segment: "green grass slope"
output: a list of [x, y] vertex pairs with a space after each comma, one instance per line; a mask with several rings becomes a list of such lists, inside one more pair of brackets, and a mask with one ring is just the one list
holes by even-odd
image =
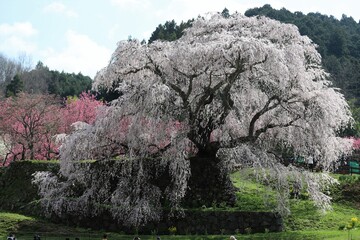
[[[316, 208], [311, 200], [306, 199], [290, 199], [290, 206], [291, 214], [284, 218], [285, 231], [298, 231], [337, 230], [346, 226], [353, 217], [357, 217], [360, 221], [360, 208], [357, 207], [360, 200], [360, 196], [355, 195], [351, 197], [345, 195], [355, 194], [360, 185], [360, 178], [356, 176], [349, 176], [333, 175], [340, 181], [340, 185], [333, 187], [331, 194], [334, 200], [333, 205], [332, 203], [333, 210], [325, 213]], [[271, 189], [255, 181], [251, 171], [247, 170], [232, 174], [232, 179], [235, 186], [239, 189], [237, 193], [238, 200], [237, 204], [238, 210], [251, 211], [273, 211], [276, 205], [276, 193]]]

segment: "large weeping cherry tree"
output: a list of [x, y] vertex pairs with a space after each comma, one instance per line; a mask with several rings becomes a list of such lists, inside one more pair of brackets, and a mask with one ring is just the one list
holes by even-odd
[[[352, 121], [347, 103], [338, 90], [331, 87], [327, 73], [321, 68], [321, 58], [310, 38], [300, 35], [297, 27], [262, 17], [248, 18], [236, 13], [228, 18], [217, 15], [197, 19], [179, 40], [171, 42], [158, 41], [144, 46], [135, 40], [121, 41], [113, 54], [109, 65], [98, 73], [93, 85], [94, 89], [106, 89], [119, 91], [122, 95], [99, 114], [97, 121], [92, 125], [87, 125], [68, 136], [61, 148], [61, 179], [48, 173], [38, 173], [35, 181], [39, 183], [42, 196], [48, 211], [60, 214], [64, 211], [79, 211], [96, 213], [96, 206], [103, 204], [110, 205], [112, 215], [126, 224], [138, 226], [147, 222], [159, 220], [161, 213], [161, 205], [165, 202], [174, 210], [183, 205], [198, 205], [224, 202], [234, 204], [234, 191], [228, 177], [234, 166], [251, 167], [263, 181], [274, 184], [279, 193], [279, 211], [286, 212], [286, 201], [289, 185], [295, 182], [305, 187], [316, 205], [329, 207], [330, 198], [322, 192], [324, 187], [333, 180], [324, 173], [311, 173], [285, 163], [281, 153], [286, 150], [295, 156], [313, 156], [324, 171], [329, 170], [340, 156], [350, 150], [351, 141], [337, 137], [337, 132]], [[117, 167], [115, 162], [110, 175], [104, 176], [85, 164], [79, 164], [82, 160], [93, 159], [103, 162], [117, 155], [125, 155], [125, 162]], [[117, 176], [119, 180], [116, 184], [110, 182]], [[74, 190], [76, 184], [80, 186]]]

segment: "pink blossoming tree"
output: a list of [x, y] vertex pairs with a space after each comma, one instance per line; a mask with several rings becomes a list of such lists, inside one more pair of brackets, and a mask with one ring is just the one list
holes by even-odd
[[98, 107], [104, 105], [102, 101], [97, 100], [95, 95], [94, 95], [89, 92], [82, 92], [79, 97], [69, 97], [66, 99], [66, 103], [65, 107], [61, 109], [62, 116], [61, 118], [63, 127], [60, 131], [67, 134], [71, 132], [71, 125], [76, 122], [82, 122], [90, 124], [93, 124], [95, 120]]
[[66, 106], [61, 106], [59, 99], [49, 95], [29, 94], [21, 93], [16, 97], [12, 98], [8, 98], [1, 102], [0, 113], [0, 132], [3, 144], [2, 165], [6, 165], [15, 160], [36, 159], [57, 159], [59, 156], [59, 145], [55, 141], [54, 136], [63, 133], [67, 134], [71, 132], [71, 125], [76, 122], [83, 122], [91, 124], [95, 121], [96, 112], [96, 108], [104, 104], [100, 101], [96, 100], [94, 95], [87, 93], [82, 93], [79, 98], [69, 98], [66, 102]]
[[47, 95], [32, 95], [23, 93], [19, 93], [17, 97], [12, 98], [8, 98], [2, 102], [0, 108], [1, 116], [0, 127], [1, 135], [6, 146], [7, 152], [3, 162], [6, 165], [9, 161], [31, 159], [50, 159], [57, 155], [57, 152], [51, 140], [52, 136], [57, 133], [60, 126], [60, 115], [59, 113], [60, 107], [56, 100], [52, 97]]

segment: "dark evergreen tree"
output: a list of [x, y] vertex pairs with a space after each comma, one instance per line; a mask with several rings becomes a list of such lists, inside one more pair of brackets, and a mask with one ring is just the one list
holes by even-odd
[[178, 26], [174, 20], [170, 21], [166, 21], [164, 25], [160, 24], [158, 26], [152, 34], [148, 42], [151, 43], [154, 41], [158, 40], [173, 41], [179, 38], [183, 35], [184, 29], [185, 29], [191, 26], [194, 19], [192, 19], [185, 22], [181, 22]]
[[6, 87], [6, 91], [5, 96], [8, 97], [17, 96], [17, 94], [23, 91], [24, 87], [23, 81], [21, 79], [18, 73], [14, 77]]
[[92, 79], [90, 77], [82, 75], [81, 73], [76, 74], [74, 73], [68, 73], [56, 71], [51, 71], [51, 76], [49, 80], [48, 78], [48, 90], [50, 94], [54, 94], [62, 97], [73, 96], [77, 96], [82, 92], [91, 90]]
[[229, 18], [230, 16], [229, 10], [226, 8], [225, 7], [221, 13], [221, 15], [225, 18]]

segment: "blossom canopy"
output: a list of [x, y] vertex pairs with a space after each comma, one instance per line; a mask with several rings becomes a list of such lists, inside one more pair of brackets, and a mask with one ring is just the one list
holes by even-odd
[[[296, 155], [311, 155], [321, 160], [321, 164], [327, 169], [349, 146], [347, 140], [336, 137], [336, 133], [351, 121], [348, 105], [343, 97], [331, 84], [327, 79], [329, 75], [321, 68], [321, 57], [312, 41], [308, 37], [300, 35], [296, 26], [285, 24], [263, 17], [248, 18], [238, 14], [225, 19], [220, 15], [213, 15], [208, 18], [199, 18], [181, 39], [173, 42], [158, 41], [148, 45], [142, 45], [137, 41], [121, 41], [113, 55], [110, 64], [97, 75], [93, 87], [115, 88], [124, 95], [117, 102], [120, 118], [128, 115], [153, 119], [163, 122], [181, 122], [185, 127], [172, 138], [173, 143], [188, 140], [195, 145], [199, 152], [213, 152], [218, 153], [219, 149], [233, 149], [245, 144], [259, 149], [263, 152], [268, 152], [281, 145], [292, 149]], [[165, 134], [160, 134], [159, 129], [155, 128], [150, 134], [163, 138]], [[133, 124], [134, 129], [142, 126]], [[147, 151], [146, 146], [142, 152]]]

